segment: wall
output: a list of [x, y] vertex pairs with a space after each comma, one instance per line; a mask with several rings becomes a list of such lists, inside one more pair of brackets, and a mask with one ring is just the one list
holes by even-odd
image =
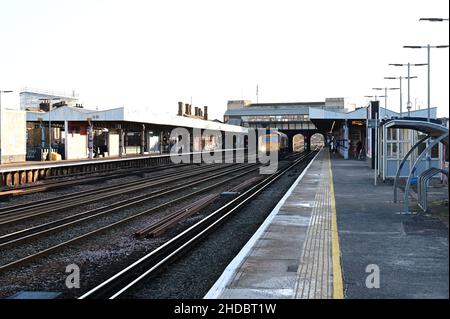
[[228, 110], [235, 109], [239, 109], [247, 106], [252, 103], [251, 102], [250, 100], [229, 100], [227, 103], [227, 108]]
[[148, 151], [151, 153], [158, 152], [159, 154], [160, 150], [160, 137], [157, 135], [151, 135], [149, 136], [148, 137]]
[[118, 157], [119, 155], [119, 134], [115, 132], [111, 132], [110, 130], [108, 140], [108, 152], [110, 157]]
[[21, 162], [26, 160], [26, 113], [22, 111], [12, 110], [8, 110], [2, 109], [0, 128], [1, 134], [2, 163], [6, 163]]
[[138, 146], [125, 146], [125, 155], [133, 155], [140, 154], [140, 147]]
[[67, 136], [66, 146], [67, 152], [67, 159], [85, 159], [88, 157], [87, 150], [87, 136], [86, 127], [84, 124], [82, 125], [69, 122], [69, 130]]

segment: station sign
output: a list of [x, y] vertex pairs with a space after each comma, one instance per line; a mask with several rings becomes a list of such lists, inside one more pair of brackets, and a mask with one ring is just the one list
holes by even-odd
[[356, 126], [364, 126], [364, 121], [360, 120], [352, 120], [351, 123], [351, 125]]

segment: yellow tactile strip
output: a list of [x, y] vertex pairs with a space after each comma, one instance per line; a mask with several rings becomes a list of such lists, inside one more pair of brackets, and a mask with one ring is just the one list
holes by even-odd
[[334, 202], [334, 194], [330, 158], [327, 151], [321, 162], [320, 174], [322, 177], [318, 185], [312, 210], [310, 222], [305, 240], [297, 274], [297, 281], [294, 298], [303, 299], [319, 299], [342, 298], [342, 277], [340, 269], [339, 250], [339, 245], [337, 235], [336, 212]]
[[341, 264], [339, 237], [337, 221], [337, 214], [335, 201], [334, 186], [332, 169], [331, 165], [331, 161], [328, 153], [329, 171], [329, 184], [330, 194], [329, 194], [331, 210], [332, 246], [332, 252], [333, 274], [333, 299], [344, 299], [343, 278]]

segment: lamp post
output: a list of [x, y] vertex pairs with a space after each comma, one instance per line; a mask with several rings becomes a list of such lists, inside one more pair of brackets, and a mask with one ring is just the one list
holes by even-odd
[[[417, 78], [417, 76], [409, 77], [411, 76], [405, 77], [400, 76], [398, 77], [384, 77], [384, 79], [392, 79], [399, 80], [400, 98], [400, 118], [402, 118], [402, 81], [404, 79], [408, 79], [408, 81], [413, 78]], [[407, 107], [408, 111], [408, 118], [410, 115], [410, 107], [409, 103]], [[408, 93], [408, 97], [409, 99], [409, 95]]]
[[391, 66], [401, 66], [399, 67], [407, 66], [407, 77], [404, 77], [408, 79], [407, 85], [408, 84], [407, 88], [408, 96], [407, 106], [408, 112], [408, 118], [410, 115], [410, 110], [412, 106], [412, 104], [410, 94], [410, 80], [411, 78], [415, 78], [417, 77], [412, 77], [410, 76], [410, 72], [411, 66], [424, 66], [428, 64], [424, 63], [415, 63], [415, 64], [408, 62], [409, 63], [401, 64], [400, 63], [388, 64]]
[[420, 18], [419, 21], [425, 21], [434, 22], [438, 22], [449, 21], [449, 19], [447, 18]]
[[432, 46], [429, 44], [425, 46], [414, 46], [406, 45], [408, 46], [403, 46], [404, 48], [417, 49], [422, 49], [426, 48], [427, 50], [427, 60], [428, 70], [427, 74], [428, 80], [428, 85], [427, 93], [428, 91], [427, 98], [427, 121], [430, 122], [430, 110], [431, 106], [430, 95], [430, 52], [432, 48], [447, 48], [450, 46], [446, 45], [442, 45]]
[[14, 91], [8, 90], [0, 90], [0, 166], [2, 163], [2, 138], [1, 134], [2, 128], [2, 114], [1, 97], [2, 93], [11, 93]]
[[[428, 79], [427, 88], [427, 121], [430, 122], [431, 113], [431, 100], [430, 71], [431, 70], [430, 63], [431, 49], [434, 48], [447, 48], [450, 46], [448, 45], [442, 45], [432, 46], [429, 44], [425, 46], [404, 46], [404, 48], [417, 49], [422, 49], [426, 48], [427, 50], [427, 60], [428, 70], [427, 75]], [[420, 18], [419, 21], [438, 22], [448, 21], [448, 18]], [[426, 164], [427, 169], [430, 169], [431, 155], [429, 151], [426, 155], [427, 161], [427, 166]], [[429, 140], [427, 140], [427, 145], [429, 145]]]
[[378, 101], [377, 98], [384, 97], [386, 96], [382, 95], [379, 95], [381, 96], [375, 95], [366, 95], [363, 97], [370, 98], [374, 98], [374, 101]]
[[373, 88], [373, 90], [384, 90], [385, 105], [383, 106], [385, 106], [384, 111], [384, 118], [388, 117], [387, 116], [387, 100], [388, 96], [387, 91], [390, 90], [397, 90], [400, 88], [392, 88], [386, 87], [382, 88], [378, 87], [377, 88]]
[[52, 144], [52, 134], [51, 129], [52, 131], [51, 122], [51, 115], [52, 105], [51, 101], [61, 100], [58, 98], [52, 98], [48, 99], [38, 99], [42, 101], [47, 101], [49, 106], [48, 114], [49, 120], [49, 134], [48, 132], [49, 138], [49, 159], [51, 162]]

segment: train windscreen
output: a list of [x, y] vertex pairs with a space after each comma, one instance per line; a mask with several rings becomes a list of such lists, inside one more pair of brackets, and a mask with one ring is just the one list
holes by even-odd
[[278, 136], [276, 135], [267, 135], [266, 138], [266, 144], [267, 142], [274, 143], [278, 143]]

